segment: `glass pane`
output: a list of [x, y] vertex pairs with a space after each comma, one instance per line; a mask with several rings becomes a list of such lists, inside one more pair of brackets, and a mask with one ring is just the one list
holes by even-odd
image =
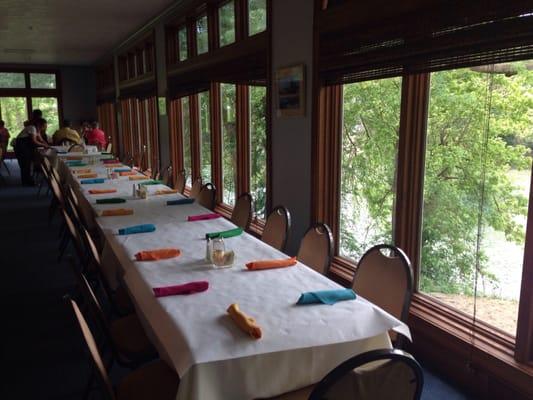
[[266, 0], [248, 0], [248, 7], [249, 13], [248, 17], [249, 29], [249, 36], [265, 31], [266, 29], [267, 21], [266, 4]]
[[187, 28], [183, 26], [178, 32], [178, 43], [179, 61], [187, 60], [188, 56], [187, 33]]
[[183, 164], [186, 175], [187, 176], [186, 185], [191, 186], [192, 163], [191, 160], [191, 145], [190, 122], [190, 111], [189, 98], [185, 97], [181, 99], [182, 109], [182, 130], [183, 152]]
[[[5, 123], [5, 127], [8, 131], [10, 136], [7, 149], [12, 151], [11, 140], [16, 137], [23, 128], [24, 121], [28, 119], [26, 104], [26, 97], [0, 97], [0, 112], [1, 118]], [[3, 138], [4, 142], [8, 138]]]
[[229, 205], [233, 205], [235, 201], [236, 185], [236, 174], [237, 170], [236, 165], [237, 152], [236, 147], [236, 86], [231, 84], [221, 84], [221, 99], [222, 139], [222, 164], [223, 186], [223, 202]]
[[200, 135], [201, 175], [203, 183], [211, 182], [211, 142], [210, 119], [210, 115], [209, 92], [202, 92], [199, 94], [200, 120]]
[[196, 22], [197, 49], [197, 54], [202, 54], [207, 52], [209, 48], [208, 47], [208, 23], [207, 16], [204, 16], [199, 19]]
[[56, 74], [36, 73], [30, 73], [30, 80], [31, 88], [38, 89], [56, 89]]
[[376, 244], [392, 242], [393, 214], [395, 195], [395, 182], [401, 94], [401, 78], [391, 78], [344, 85], [341, 173], [340, 233], [339, 252], [343, 256], [358, 260], [366, 250]]
[[265, 219], [266, 195], [267, 155], [266, 130], [266, 87], [251, 86], [249, 89], [250, 97], [250, 147], [251, 155], [250, 160], [251, 164], [250, 179], [250, 190], [255, 202], [255, 210], [257, 217]]
[[224, 5], [219, 8], [219, 33], [220, 31], [219, 43], [221, 47], [235, 42], [235, 19], [234, 2], [230, 1]]
[[25, 80], [24, 73], [16, 73], [4, 72], [0, 72], [0, 88], [25, 88]]
[[531, 88], [533, 84], [533, 71], [528, 71], [525, 62], [509, 63], [439, 72], [431, 74], [431, 83], [427, 138], [420, 290], [430, 294], [468, 314], [474, 313], [474, 295], [477, 283], [476, 317], [511, 334], [515, 335], [522, 269], [531, 167], [531, 150], [533, 146], [533, 115], [531, 111]]
[[42, 110], [43, 118], [47, 120], [47, 130], [46, 132], [49, 137], [59, 129], [59, 121], [58, 102], [57, 98], [53, 97], [49, 97], [37, 98], [33, 97], [32, 100], [32, 106], [33, 110], [38, 109]]

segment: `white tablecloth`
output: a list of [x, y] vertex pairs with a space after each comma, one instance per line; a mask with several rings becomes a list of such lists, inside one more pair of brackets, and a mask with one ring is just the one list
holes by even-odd
[[[392, 328], [409, 336], [408, 327], [362, 297], [332, 305], [295, 306], [301, 292], [340, 288], [336, 283], [300, 263], [290, 268], [260, 271], [248, 271], [244, 264], [252, 260], [286, 257], [281, 253], [248, 234], [224, 240], [227, 246], [235, 250], [236, 258], [233, 268], [217, 270], [205, 263], [205, 233], [234, 228], [232, 223], [222, 218], [197, 222], [186, 222], [187, 216], [208, 211], [196, 204], [173, 206], [166, 206], [167, 199], [181, 197], [174, 195], [151, 196], [145, 200], [129, 200], [126, 204], [92, 205], [98, 211], [119, 206], [134, 209], [134, 216], [99, 217], [96, 222], [106, 235], [108, 250], [112, 250], [145, 328], [164, 359], [175, 368], [181, 378], [177, 400], [248, 399], [273, 396], [315, 383], [341, 362], [359, 353], [373, 349], [391, 347], [387, 332]], [[238, 303], [242, 310], [256, 319], [264, 334], [260, 340], [254, 340], [238, 329], [225, 311], [231, 303]], [[184, 283], [199, 280], [209, 281], [208, 291], [192, 295], [155, 298], [152, 292], [153, 287]], [[154, 262], [136, 262], [134, 256], [138, 251], [160, 247], [177, 247], [183, 252], [179, 258]], [[82, 191], [91, 205], [96, 197], [86, 191], [91, 188], [116, 187], [118, 192], [109, 196], [131, 196], [132, 182], [122, 178], [99, 185], [82, 185]], [[156, 224], [156, 232], [122, 236], [116, 234], [118, 228], [145, 223]], [[92, 166], [93, 170], [103, 173], [105, 168]]]

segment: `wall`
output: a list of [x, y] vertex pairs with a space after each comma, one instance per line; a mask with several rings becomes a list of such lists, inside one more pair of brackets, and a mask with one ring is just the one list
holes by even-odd
[[68, 67], [60, 67], [63, 108], [63, 118], [72, 121], [73, 125], [78, 125], [81, 120], [93, 120], [97, 118], [96, 103], [96, 84], [94, 70], [92, 67]]
[[272, 137], [272, 206], [282, 204], [288, 208], [291, 213], [292, 221], [292, 228], [288, 246], [289, 253], [293, 254], [297, 251], [299, 243], [310, 223], [311, 213], [312, 118], [311, 118], [313, 42], [313, 12], [314, 2], [307, 0], [293, 0], [289, 1], [272, 1], [272, 76], [275, 77], [275, 71], [280, 67], [303, 63], [306, 69], [307, 82], [306, 93], [306, 115], [302, 117], [276, 117], [275, 96], [273, 96]]

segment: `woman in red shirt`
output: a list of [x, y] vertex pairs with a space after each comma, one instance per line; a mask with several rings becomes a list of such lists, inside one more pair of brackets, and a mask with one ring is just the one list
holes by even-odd
[[97, 121], [95, 121], [91, 124], [92, 130], [88, 132], [86, 136], [86, 140], [88, 145], [93, 145], [97, 146], [99, 150], [105, 150], [107, 144], [105, 134], [100, 128], [99, 130], [99, 125]]

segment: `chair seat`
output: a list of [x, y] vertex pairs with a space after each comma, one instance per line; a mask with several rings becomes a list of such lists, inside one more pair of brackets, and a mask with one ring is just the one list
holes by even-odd
[[313, 390], [315, 386], [316, 385], [311, 385], [301, 389], [283, 394], [278, 396], [267, 399], [268, 400], [308, 400], [310, 395]]
[[147, 359], [158, 354], [147, 337], [139, 320], [135, 314], [131, 314], [131, 315], [118, 319], [112, 322], [110, 328], [110, 333], [114, 343], [119, 351], [132, 360]]
[[156, 361], [135, 370], [126, 376], [120, 383], [117, 388], [117, 400], [174, 400], [178, 391], [179, 381], [179, 376], [162, 361]]

